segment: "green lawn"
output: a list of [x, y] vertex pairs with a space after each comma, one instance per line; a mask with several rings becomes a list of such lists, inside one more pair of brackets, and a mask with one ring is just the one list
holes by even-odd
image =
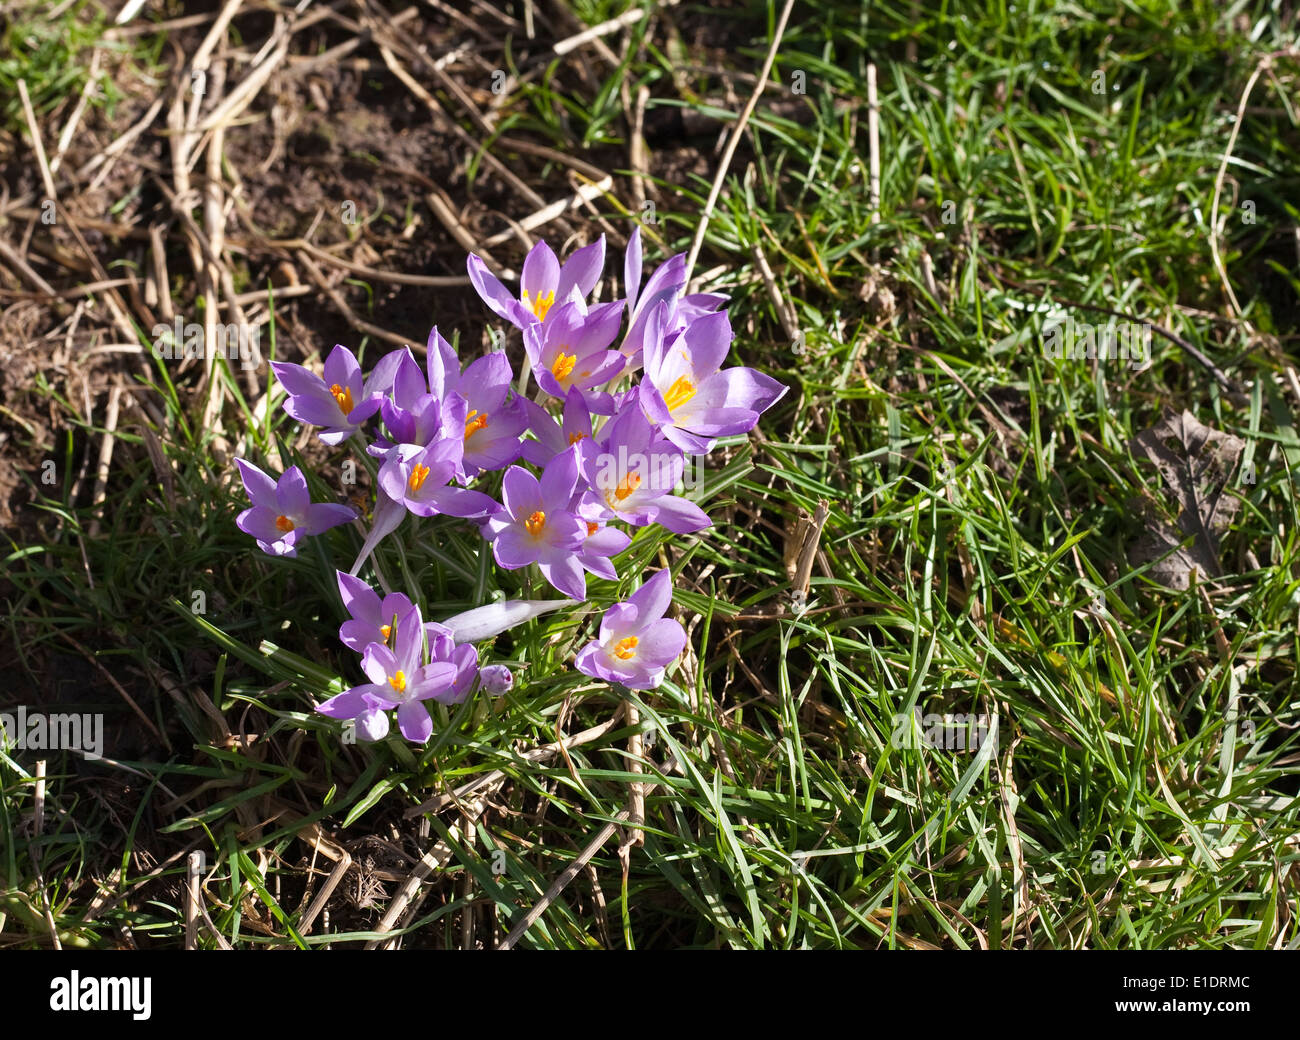
[[[848, 3], [797, 6], [705, 233], [695, 272], [702, 288], [732, 295], [733, 361], [770, 372], [792, 388], [752, 435], [725, 441], [698, 496], [716, 526], [692, 537], [645, 529], [618, 563], [623, 583], [589, 581], [592, 604], [536, 619], [483, 651], [522, 669], [510, 694], [441, 711], [428, 746], [347, 744], [313, 705], [362, 679], [353, 654], [339, 645], [334, 567], [348, 567], [362, 539], [347, 527], [310, 541], [296, 561], [266, 558], [233, 524], [245, 501], [232, 461], [215, 451], [197, 399], [154, 360], [157, 460], [139, 433], [123, 428], [104, 506], [44, 493], [40, 540], [7, 532], [0, 614], [26, 662], [64, 663], [118, 710], [122, 701], [77, 646], [124, 686], [171, 745], [88, 769], [72, 755], [50, 755], [40, 837], [29, 827], [36, 793], [32, 752], [0, 754], [0, 940], [6, 945], [183, 945], [186, 854], [203, 853], [204, 945], [354, 947], [399, 936], [404, 947], [513, 944], [537, 948], [1296, 948], [1300, 849], [1297, 510], [1300, 276], [1300, 72], [1294, 16], [1284, 1]], [[718, 40], [643, 23], [608, 38], [617, 67], [590, 59], [590, 83], [547, 66], [510, 84], [501, 131], [573, 155], [625, 156], [624, 100], [648, 89], [647, 126], [679, 107], [703, 163], [652, 164], [656, 224], [646, 226], [647, 268], [691, 246], [719, 159], [715, 145], [753, 89], [781, 4], [673, 9], [686, 27], [713, 22]], [[606, 606], [667, 565], [691, 649], [657, 692], [625, 697], [571, 668]], [[416, 590], [434, 620], [503, 595], [550, 594], [524, 571], [500, 571], [468, 524], [444, 517], [406, 524], [376, 555], [393, 586]], [[225, 431], [253, 461], [308, 467], [317, 500], [336, 498], [341, 449], [320, 450], [279, 408], [254, 416], [237, 364], [226, 379]], [[1049, 356], [1054, 326], [1077, 346], [1115, 322], [1152, 327], [1137, 359]], [[103, 426], [83, 423], [79, 401], [48, 391], [66, 425], [40, 455], [62, 461]], [[828, 507], [805, 599], [793, 596], [788, 563], [820, 502]], [[880, 200], [870, 198], [867, 83], [873, 62], [879, 90]], [[640, 210], [630, 193], [597, 196], [599, 216], [625, 236]], [[623, 843], [635, 784], [644, 783], [644, 845]], [[380, 923], [412, 871], [428, 880], [393, 922]], [[586, 25], [621, 13], [623, 4], [575, 2]], [[357, 335], [366, 366], [391, 346]], [[15, 693], [49, 686], [33, 665]], [[328, 916], [307, 908], [331, 879]], [[517, 266], [524, 250], [512, 241], [496, 257]]]

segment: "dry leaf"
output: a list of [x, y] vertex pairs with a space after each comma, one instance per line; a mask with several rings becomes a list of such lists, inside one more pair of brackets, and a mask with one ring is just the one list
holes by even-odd
[[1159, 424], [1139, 434], [1130, 444], [1133, 454], [1155, 463], [1170, 497], [1179, 507], [1175, 522], [1161, 517], [1151, 518], [1146, 531], [1129, 550], [1130, 564], [1140, 566], [1167, 554], [1171, 548], [1187, 542], [1148, 571], [1157, 582], [1174, 589], [1187, 589], [1193, 568], [1204, 577], [1220, 576], [1220, 536], [1228, 528], [1240, 505], [1239, 499], [1227, 492], [1227, 486], [1246, 445], [1244, 440], [1201, 424], [1188, 410], [1179, 415], [1168, 414]]

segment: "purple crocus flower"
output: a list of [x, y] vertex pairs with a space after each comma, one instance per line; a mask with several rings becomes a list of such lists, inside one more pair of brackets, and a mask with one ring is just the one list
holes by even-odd
[[728, 300], [726, 295], [709, 293], [681, 295], [686, 283], [685, 253], [677, 254], [660, 264], [641, 290], [642, 256], [639, 228], [635, 228], [630, 238], [624, 259], [624, 280], [627, 306], [629, 310], [629, 328], [620, 348], [635, 369], [640, 363], [650, 314], [661, 303], [667, 308], [663, 324], [667, 332], [683, 328], [701, 314], [713, 312]]
[[576, 450], [559, 454], [545, 467], [540, 481], [525, 469], [515, 465], [505, 472], [502, 487], [504, 508], [488, 520], [483, 528], [484, 536], [492, 541], [495, 560], [505, 569], [517, 569], [535, 562], [545, 578], [563, 594], [577, 600], [586, 599], [585, 575], [577, 557], [587, 536], [586, 525], [568, 508], [578, 481], [579, 469]]
[[384, 457], [397, 444], [411, 444], [423, 447], [442, 440], [454, 441], [458, 446], [462, 443], [466, 409], [464, 399], [454, 394], [444, 399], [441, 394], [430, 393], [423, 373], [409, 350], [402, 350], [392, 378], [390, 395], [382, 401], [381, 408], [385, 426], [393, 441], [378, 439], [366, 449], [373, 456]]
[[414, 604], [404, 593], [396, 592], [385, 595], [382, 599], [372, 587], [360, 579], [340, 571], [337, 575], [338, 586], [344, 606], [352, 617], [339, 629], [339, 639], [349, 648], [362, 654], [371, 643], [385, 644], [390, 640], [392, 625], [414, 609]]
[[476, 290], [489, 308], [521, 329], [535, 322], [544, 322], [553, 306], [567, 301], [574, 295], [583, 300], [594, 290], [604, 265], [605, 240], [602, 234], [597, 241], [576, 251], [561, 265], [550, 247], [543, 241], [538, 241], [526, 256], [522, 269], [520, 298], [516, 299], [489, 270], [478, 256], [470, 254], [467, 261], [468, 274]]
[[656, 522], [676, 533], [688, 533], [712, 526], [709, 518], [694, 502], [671, 493], [684, 476], [685, 460], [681, 452], [673, 443], [658, 435], [638, 407], [624, 409], [600, 431], [599, 444], [585, 475], [605, 519], [617, 518], [635, 526], [644, 526]]
[[575, 667], [586, 675], [637, 690], [655, 689], [662, 683], [666, 667], [681, 653], [686, 644], [686, 633], [680, 622], [663, 616], [671, 602], [672, 592], [670, 571], [665, 568], [646, 581], [627, 601], [614, 604], [603, 616], [598, 639], [590, 643], [579, 652], [575, 660]]
[[626, 358], [618, 351], [609, 349], [618, 333], [622, 319], [622, 301], [594, 307], [589, 313], [581, 302], [566, 303], [555, 308], [546, 322], [531, 324], [523, 329], [523, 339], [539, 387], [549, 395], [564, 398], [571, 388], [589, 390], [616, 378], [626, 365]]
[[325, 444], [335, 445], [348, 438], [378, 411], [391, 365], [381, 361], [368, 381], [363, 381], [361, 367], [354, 354], [346, 346], [336, 345], [324, 363], [324, 379], [301, 365], [272, 361], [271, 368], [289, 395], [284, 404], [285, 411], [298, 421], [326, 428], [317, 435]]
[[631, 537], [625, 532], [607, 525], [606, 520], [608, 512], [604, 502], [590, 490], [584, 490], [580, 484], [570, 508], [584, 523], [587, 533], [578, 555], [578, 562], [586, 571], [610, 580], [617, 580], [618, 575], [610, 559], [625, 550], [631, 544]]
[[644, 358], [645, 376], [640, 385], [639, 401], [644, 412], [669, 440], [690, 454], [701, 454], [710, 450], [716, 437], [745, 433], [757, 424], [760, 414], [781, 398], [788, 388], [771, 377], [752, 368], [738, 367], [720, 370], [733, 336], [726, 312], [702, 315], [679, 334], [666, 335], [661, 331], [665, 313], [661, 306], [648, 325]]
[[389, 727], [386, 711], [396, 708], [399, 728], [405, 738], [416, 743], [425, 743], [432, 732], [432, 720], [422, 701], [439, 697], [451, 688], [457, 677], [457, 666], [448, 662], [423, 663], [423, 625], [418, 606], [399, 619], [392, 646], [372, 642], [366, 649], [362, 659], [362, 669], [371, 682], [350, 689], [317, 706], [318, 713], [337, 719], [356, 719], [357, 734], [366, 740], [378, 740], [387, 735]]
[[413, 444], [400, 444], [389, 451], [379, 471], [378, 484], [383, 493], [393, 500], [402, 502], [409, 511], [421, 516], [444, 514], [469, 518], [482, 518], [499, 508], [494, 499], [480, 492], [447, 485], [456, 472], [461, 450], [460, 444], [453, 440], [439, 440], [425, 447]]
[[579, 445], [580, 462], [594, 446], [592, 415], [584, 394], [576, 389], [571, 389], [566, 397], [562, 417], [559, 422], [545, 408], [525, 398], [520, 398], [520, 404], [526, 415], [529, 429], [534, 433], [536, 440], [523, 440], [521, 456], [529, 462], [542, 468], [555, 457], [575, 445]]
[[504, 351], [494, 352], [471, 362], [462, 373], [454, 348], [434, 328], [430, 336], [427, 355], [428, 385], [430, 392], [444, 402], [444, 407], [450, 408], [453, 401], [463, 400], [465, 409], [461, 426], [463, 455], [456, 474], [462, 482], [482, 471], [501, 469], [518, 458], [521, 450], [520, 437], [527, 427], [527, 418], [511, 388], [512, 370]]
[[453, 631], [441, 624], [430, 622], [424, 625], [432, 662], [447, 662], [455, 668], [455, 677], [448, 689], [434, 698], [441, 703], [450, 705], [462, 703], [469, 695], [479, 675], [478, 654], [474, 646], [467, 643], [457, 644]]
[[356, 510], [347, 505], [324, 503], [312, 504], [304, 475], [296, 465], [287, 469], [277, 483], [266, 473], [242, 459], [236, 459], [242, 481], [253, 506], [241, 512], [235, 521], [239, 529], [257, 539], [260, 548], [270, 555], [296, 557], [296, 545], [302, 538], [320, 533], [357, 518]]

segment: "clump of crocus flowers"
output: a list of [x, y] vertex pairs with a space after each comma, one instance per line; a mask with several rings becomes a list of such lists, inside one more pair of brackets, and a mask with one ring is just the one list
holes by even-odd
[[[535, 398], [501, 349], [463, 364], [451, 344], [434, 327], [422, 367], [408, 347], [385, 354], [366, 376], [352, 351], [337, 345], [325, 362], [323, 377], [295, 364], [272, 363], [290, 416], [315, 427], [326, 445], [351, 441], [377, 462], [376, 501], [370, 530], [350, 571], [336, 576], [347, 619], [338, 632], [368, 680], [318, 705], [324, 716], [352, 720], [361, 739], [380, 740], [389, 733], [391, 711], [404, 738], [422, 744], [433, 732], [426, 701], [459, 705], [477, 689], [500, 696], [515, 680], [505, 665], [480, 663], [476, 645], [538, 615], [587, 600], [586, 574], [619, 580], [618, 558], [632, 541], [627, 529], [657, 524], [679, 535], [703, 530], [712, 524], [699, 505], [676, 492], [690, 459], [709, 454], [720, 438], [746, 433], [787, 390], [780, 382], [750, 367], [724, 367], [733, 336], [721, 294], [687, 294], [684, 255], [671, 257], [643, 284], [639, 229], [630, 238], [623, 265], [624, 298], [601, 304], [590, 300], [605, 266], [605, 237], [574, 252], [563, 264], [542, 241], [525, 258], [517, 298], [475, 254], [468, 257], [469, 280], [492, 312], [521, 330]], [[563, 598], [496, 601], [438, 622], [425, 622], [415, 599], [401, 591], [377, 591], [357, 576], [379, 543], [411, 514], [422, 519], [443, 514], [476, 524], [501, 569], [534, 568]], [[654, 690], [687, 644], [681, 621], [665, 616], [672, 602], [672, 577], [666, 568], [647, 578], [628, 600], [607, 607], [595, 638], [575, 655], [574, 666], [588, 676], [631, 689]], [[301, 539], [361, 518], [351, 506], [311, 502], [305, 475], [292, 466], [277, 480], [243, 460], [236, 460], [252, 505], [236, 521], [268, 554], [294, 556]], [[477, 487], [501, 470], [499, 500]]]

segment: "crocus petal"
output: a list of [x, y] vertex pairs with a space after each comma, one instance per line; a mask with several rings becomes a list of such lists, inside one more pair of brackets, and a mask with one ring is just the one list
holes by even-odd
[[557, 286], [555, 291], [557, 300], [567, 297], [571, 289], [576, 287], [583, 298], [590, 295], [599, 279], [604, 264], [606, 241], [603, 233], [597, 240], [589, 245], [575, 251], [564, 263], [559, 273]]
[[[664, 425], [662, 430], [666, 438], [682, 451], [691, 455], [705, 455], [711, 451], [715, 443], [713, 439], [695, 434], [687, 431], [678, 426]], [[743, 429], [751, 429], [757, 422], [757, 413], [747, 413], [753, 417], [753, 421]]]
[[344, 606], [352, 618], [378, 626], [382, 624], [381, 615], [381, 599], [370, 585], [358, 577], [338, 571], [336, 575], [339, 592]]
[[403, 409], [409, 409], [427, 395], [428, 389], [426, 377], [408, 350], [399, 360], [394, 374], [392, 397], [394, 404]]
[[456, 646], [452, 652], [452, 663], [456, 669], [456, 677], [450, 687], [442, 693], [436, 695], [434, 699], [443, 704], [460, 704], [468, 697], [479, 675], [477, 650], [470, 644]]
[[388, 671], [390, 677], [399, 670], [413, 676], [419, 669], [424, 652], [423, 622], [418, 608], [414, 608], [399, 618], [393, 637], [393, 649], [394, 667]]
[[[703, 399], [711, 409], [742, 408], [760, 412], [764, 411], [781, 399], [788, 390], [786, 386], [764, 373], [745, 367], [735, 367], [715, 373], [701, 381], [697, 389], [697, 396]], [[694, 399], [688, 405], [696, 404]]]
[[375, 686], [383, 686], [400, 668], [398, 660], [393, 650], [381, 643], [371, 643], [364, 651], [361, 663], [362, 669]]
[[639, 226], [634, 228], [629, 238], [624, 258], [624, 287], [629, 313], [634, 312], [642, 275], [642, 251]]
[[726, 311], [703, 315], [687, 327], [683, 337], [684, 348], [690, 357], [696, 384], [719, 370], [729, 351], [733, 336], [731, 325]]
[[337, 384], [342, 387], [360, 390], [362, 381], [360, 365], [352, 351], [342, 345], [336, 345], [324, 363], [324, 384], [328, 387]]
[[584, 553], [578, 556], [578, 561], [583, 568], [594, 575], [609, 580], [618, 581], [618, 574], [616, 569], [606, 557]]
[[367, 397], [372, 394], [385, 394], [392, 388], [397, 368], [401, 361], [403, 355], [409, 355], [409, 348], [401, 348], [387, 353], [376, 363], [364, 385], [364, 393]]
[[415, 609], [415, 605], [408, 596], [400, 592], [394, 592], [385, 596], [378, 612], [378, 619], [381, 625], [393, 624], [395, 619], [399, 620]]
[[440, 513], [463, 518], [478, 518], [486, 516], [501, 508], [496, 501], [484, 493], [447, 486], [434, 489], [425, 496], [428, 503]]
[[328, 393], [328, 388], [320, 377], [303, 366], [284, 362], [271, 362], [270, 366], [277, 380], [290, 396], [313, 396], [319, 393]]
[[548, 510], [561, 509], [566, 506], [571, 498], [578, 479], [579, 471], [576, 451], [570, 449], [555, 457], [544, 470], [539, 486], [542, 507]]
[[476, 255], [470, 254], [467, 261], [467, 269], [472, 285], [490, 309], [503, 318], [516, 324], [521, 324], [517, 300], [489, 270], [484, 262]]
[[608, 644], [616, 641], [635, 631], [639, 624], [637, 607], [628, 602], [618, 602], [611, 606], [602, 617], [599, 633], [601, 643]]
[[474, 475], [481, 471], [491, 472], [503, 468], [519, 458], [522, 448], [518, 435], [523, 429], [513, 431], [499, 426], [478, 432], [466, 446], [463, 457], [463, 468], [468, 475]]
[[339, 637], [341, 642], [350, 649], [362, 654], [370, 643], [380, 641], [382, 637], [381, 626], [360, 620], [353, 619], [343, 623], [339, 630]]
[[277, 500], [282, 513], [295, 515], [304, 513], [310, 504], [310, 495], [305, 477], [300, 468], [294, 465], [283, 473], [277, 485]]
[[539, 240], [527, 255], [522, 267], [521, 282], [521, 297], [526, 293], [531, 303], [536, 301], [539, 294], [554, 293], [559, 279], [560, 267], [554, 252], [545, 241]]
[[281, 541], [283, 534], [277, 526], [278, 509], [271, 509], [255, 506], [241, 512], [236, 519], [236, 526], [244, 533], [262, 542], [273, 543]]
[[636, 608], [637, 623], [642, 626], [663, 617], [672, 600], [672, 577], [668, 568], [664, 568], [647, 580], [626, 602]]
[[662, 618], [645, 627], [639, 634], [636, 655], [646, 667], [661, 668], [673, 661], [682, 651], [686, 643], [686, 633], [680, 622], [671, 618]]
[[604, 527], [589, 535], [583, 542], [582, 551], [586, 555], [606, 557], [616, 555], [626, 549], [632, 540], [627, 533], [614, 527]]
[[712, 526], [712, 522], [699, 506], [687, 499], [678, 496], [666, 495], [655, 500], [654, 505], [657, 511], [653, 520], [670, 531], [680, 534], [691, 533]]
[[382, 709], [374, 708], [364, 712], [356, 717], [355, 727], [357, 736], [364, 741], [372, 742], [384, 739], [388, 734], [390, 726], [388, 715]]
[[407, 701], [399, 706], [397, 713], [398, 726], [404, 738], [414, 743], [424, 744], [432, 735], [432, 719], [425, 705], [420, 701]]
[[245, 489], [253, 505], [268, 509], [277, 509], [276, 482], [267, 474], [255, 466], [241, 459], [235, 459]]
[[348, 505], [328, 503], [310, 504], [305, 511], [306, 528], [308, 533], [315, 535], [340, 525], [348, 523], [357, 518], [358, 514], [354, 508]]
[[540, 485], [536, 477], [521, 467], [513, 466], [504, 475], [502, 485], [503, 502], [510, 516], [519, 520], [525, 519], [535, 511], [543, 509], [543, 502]]
[[370, 707], [364, 693], [364, 687], [354, 687], [325, 701], [316, 708], [317, 712], [328, 717], [338, 719], [352, 719]]
[[539, 569], [548, 582], [564, 595], [579, 601], [586, 598], [586, 584], [585, 575], [576, 557], [569, 555], [559, 555], [546, 560], [539, 561]]
[[337, 402], [322, 385], [319, 393], [312, 395], [301, 395], [288, 397], [284, 403], [284, 410], [293, 418], [308, 425], [330, 427], [337, 426], [344, 422], [345, 418]]
[[493, 553], [497, 563], [504, 568], [509, 570], [521, 568], [537, 560], [539, 551], [538, 541], [526, 532], [521, 524], [510, 524], [498, 533], [493, 542]]
[[604, 663], [606, 657], [599, 643], [593, 641], [589, 643], [575, 656], [574, 665], [577, 670], [589, 676], [607, 681], [613, 681], [608, 666]]

